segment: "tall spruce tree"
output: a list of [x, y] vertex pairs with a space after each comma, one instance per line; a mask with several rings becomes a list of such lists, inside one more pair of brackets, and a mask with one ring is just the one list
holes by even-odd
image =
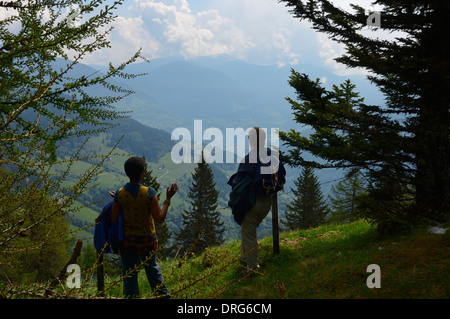
[[223, 221], [221, 221], [221, 216], [217, 208], [218, 193], [211, 168], [203, 159], [196, 167], [192, 176], [193, 180], [192, 184], [189, 188], [189, 192], [188, 196], [191, 200], [191, 210], [185, 210], [182, 214], [183, 221], [180, 231], [177, 235], [177, 243], [185, 250], [191, 248], [194, 243], [198, 240], [192, 251], [197, 254], [201, 253], [208, 247], [220, 245], [224, 242], [223, 234], [225, 230]]
[[[369, 179], [370, 216], [377, 222], [380, 230], [391, 229], [399, 222], [408, 224], [423, 218], [439, 220], [448, 218], [450, 210], [450, 114], [449, 110], [450, 100], [450, 38], [448, 34], [450, 30], [450, 2], [434, 0], [422, 1], [374, 1], [380, 8], [380, 24], [372, 27], [371, 33], [367, 32], [367, 23], [369, 15], [364, 7], [353, 5], [350, 13], [325, 0], [321, 1], [280, 0], [293, 9], [292, 14], [299, 19], [312, 21], [312, 28], [327, 34], [334, 40], [345, 45], [346, 53], [335, 60], [351, 68], [362, 68], [370, 71], [369, 79], [381, 90], [385, 97], [386, 105], [368, 105], [351, 97], [353, 90], [342, 91], [343, 87], [327, 91], [316, 81], [312, 81], [305, 75], [293, 71], [290, 83], [296, 90], [300, 103], [290, 100], [297, 122], [309, 125], [316, 132], [309, 138], [303, 137], [295, 130], [281, 133], [280, 138], [293, 148], [285, 158], [292, 165], [306, 164], [301, 154], [308, 151], [326, 162], [310, 164], [320, 167], [350, 167], [364, 170]], [[394, 40], [382, 36], [389, 32], [401, 32]]]
[[291, 202], [286, 204], [287, 211], [285, 215], [286, 220], [280, 222], [290, 230], [301, 229], [306, 229], [319, 226], [324, 223], [328, 211], [320, 185], [313, 169], [309, 167], [304, 167], [301, 172], [298, 178], [294, 183], [297, 188], [291, 190], [295, 196]]
[[[169, 228], [166, 221], [161, 222], [163, 223], [155, 223], [155, 226], [158, 239], [158, 245], [161, 247], [160, 254], [165, 257], [169, 256], [175, 250], [174, 246], [169, 244], [170, 240], [172, 236], [172, 233]], [[147, 162], [145, 156], [142, 156], [146, 164], [145, 169], [144, 175], [141, 182], [143, 185], [151, 187], [157, 192], [158, 200], [159, 200], [161, 193], [160, 189], [161, 185], [157, 180], [157, 178], [152, 176], [152, 170], [148, 170]]]

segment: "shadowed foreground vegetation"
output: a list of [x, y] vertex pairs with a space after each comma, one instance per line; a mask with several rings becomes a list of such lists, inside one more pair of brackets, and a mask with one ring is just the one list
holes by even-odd
[[[200, 255], [189, 254], [172, 259], [161, 260], [160, 264], [173, 298], [228, 299], [378, 299], [441, 299], [450, 297], [450, 231], [440, 234], [430, 232], [427, 228], [418, 228], [402, 235], [388, 236], [379, 236], [375, 227], [364, 221], [360, 220], [352, 223], [337, 225], [324, 225], [313, 229], [292, 231], [280, 234], [280, 254], [273, 255], [272, 237], [268, 237], [260, 241], [259, 254], [261, 267], [258, 272], [243, 278], [239, 275], [243, 267], [239, 261], [240, 241], [235, 240], [228, 242], [222, 246], [210, 248]], [[110, 276], [106, 273], [104, 298], [122, 298], [122, 284], [119, 275]], [[98, 297], [95, 280], [85, 282], [80, 289], [72, 289], [78, 298]], [[372, 264], [379, 265], [381, 274], [381, 288], [368, 288], [367, 281], [372, 272], [367, 272], [367, 267]], [[139, 273], [139, 284], [142, 298], [154, 298], [147, 281], [143, 269]]]

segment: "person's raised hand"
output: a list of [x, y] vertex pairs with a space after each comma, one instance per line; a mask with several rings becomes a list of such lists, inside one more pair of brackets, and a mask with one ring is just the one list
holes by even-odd
[[166, 199], [170, 200], [173, 195], [175, 195], [178, 189], [178, 187], [176, 183], [174, 183], [169, 187], [167, 187], [166, 194]]

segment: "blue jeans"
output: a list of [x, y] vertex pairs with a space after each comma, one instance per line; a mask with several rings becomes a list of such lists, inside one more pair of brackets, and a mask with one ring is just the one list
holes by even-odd
[[[131, 298], [139, 296], [138, 277], [137, 275], [139, 270], [144, 267], [146, 275], [152, 290], [158, 289], [157, 294], [160, 295], [168, 295], [169, 291], [164, 283], [162, 284], [164, 280], [161, 270], [156, 260], [156, 254], [153, 254], [145, 264], [127, 276], [123, 280], [123, 294], [125, 298]], [[150, 255], [140, 255], [123, 252], [121, 252], [122, 266], [122, 272], [123, 276], [138, 266], [147, 259]]]

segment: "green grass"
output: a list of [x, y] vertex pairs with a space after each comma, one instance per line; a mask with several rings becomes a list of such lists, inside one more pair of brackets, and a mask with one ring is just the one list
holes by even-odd
[[[376, 230], [363, 220], [350, 224], [335, 226], [323, 226], [315, 229], [298, 231], [281, 234], [280, 255], [272, 256], [270, 239], [263, 239], [261, 253], [262, 263], [261, 276], [255, 276], [223, 297], [234, 298], [357, 298], [450, 298], [450, 249], [442, 236], [417, 230], [409, 235], [381, 238], [377, 235]], [[381, 288], [368, 289], [366, 282], [368, 275], [366, 267], [371, 264], [380, 265], [381, 275]]]
[[[364, 221], [358, 221], [348, 224], [331, 226], [327, 225], [312, 229], [293, 231], [280, 234], [280, 253], [274, 256], [271, 236], [260, 241], [259, 254], [261, 268], [258, 273], [242, 279], [239, 272], [243, 269], [239, 261], [240, 241], [234, 240], [227, 242], [224, 246], [212, 248], [200, 256], [190, 256], [184, 260], [178, 258], [159, 262], [174, 298], [264, 299], [357, 299], [450, 298], [450, 235], [449, 231], [444, 235], [430, 233], [423, 229], [417, 229], [407, 234], [387, 237], [380, 237], [373, 226]], [[381, 288], [367, 288], [366, 280], [371, 274], [366, 271], [370, 264], [380, 265], [381, 275]], [[139, 281], [142, 298], [151, 297], [151, 292], [143, 270], [139, 274]], [[110, 296], [121, 297], [121, 284], [109, 291]]]

